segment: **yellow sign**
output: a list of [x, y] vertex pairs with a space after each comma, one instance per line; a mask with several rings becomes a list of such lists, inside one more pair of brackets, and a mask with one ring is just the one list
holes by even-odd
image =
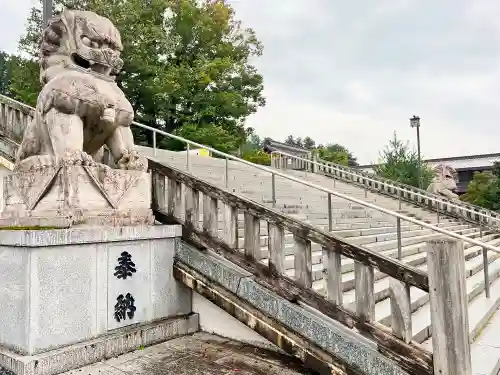
[[210, 152], [206, 149], [199, 149], [199, 156], [210, 156]]

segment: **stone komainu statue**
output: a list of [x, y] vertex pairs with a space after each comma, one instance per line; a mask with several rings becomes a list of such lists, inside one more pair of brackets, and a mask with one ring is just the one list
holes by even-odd
[[451, 200], [458, 200], [458, 195], [453, 192], [457, 187], [457, 173], [454, 168], [443, 164], [438, 164], [434, 169], [434, 177], [431, 183], [427, 189], [428, 192], [435, 194], [440, 195]]
[[133, 108], [115, 82], [115, 77], [120, 71], [123, 65], [120, 55], [123, 48], [119, 31], [109, 20], [94, 13], [85, 11], [65, 10], [51, 20], [48, 26], [43, 32], [40, 48], [41, 81], [44, 86], [38, 97], [34, 120], [28, 125], [17, 156], [16, 168], [64, 163], [78, 165], [93, 165], [102, 160], [104, 144], [108, 147], [118, 168], [145, 171], [147, 167], [146, 159], [134, 150], [133, 136], [130, 127], [134, 117]]

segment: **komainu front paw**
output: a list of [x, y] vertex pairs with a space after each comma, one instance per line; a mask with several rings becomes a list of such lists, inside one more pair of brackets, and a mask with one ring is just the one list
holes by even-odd
[[77, 150], [73, 151], [70, 151], [66, 152], [62, 158], [61, 163], [65, 165], [75, 165], [90, 166], [94, 166], [97, 164], [92, 157], [92, 156], [83, 151]]
[[142, 155], [134, 150], [130, 150], [123, 153], [122, 157], [118, 160], [117, 165], [119, 169], [144, 171], [147, 171], [147, 158]]

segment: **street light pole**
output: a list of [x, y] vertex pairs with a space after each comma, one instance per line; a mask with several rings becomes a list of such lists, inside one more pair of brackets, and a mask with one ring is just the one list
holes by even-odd
[[45, 28], [48, 24], [49, 20], [52, 18], [53, 12], [53, 0], [43, 0], [43, 28]]
[[412, 128], [416, 128], [417, 136], [417, 144], [418, 160], [419, 164], [418, 173], [418, 180], [419, 188], [422, 189], [422, 164], [420, 146], [420, 134], [419, 130], [420, 126], [420, 119], [419, 117], [414, 115], [410, 120], [410, 124]]

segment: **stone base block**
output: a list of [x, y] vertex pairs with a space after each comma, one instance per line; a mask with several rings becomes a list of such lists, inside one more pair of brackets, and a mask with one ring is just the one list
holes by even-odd
[[48, 226], [65, 227], [77, 225], [114, 226], [152, 224], [154, 221], [151, 209], [151, 174], [140, 171], [112, 169], [100, 164], [92, 166], [62, 164], [58, 166], [49, 166], [39, 165], [14, 171], [14, 173], [4, 178], [4, 210], [1, 216], [0, 226], [22, 226], [33, 227]]
[[0, 367], [11, 371], [16, 375], [49, 375], [58, 374], [85, 366], [151, 345], [156, 344], [180, 336], [194, 333], [199, 331], [199, 317], [196, 313], [163, 320], [152, 323], [123, 328], [95, 339], [68, 346], [32, 356], [25, 356], [0, 348]]
[[172, 277], [176, 242], [181, 234], [181, 227], [157, 225], [114, 228], [81, 228], [50, 230], [34, 230], [0, 231], [2, 238], [0, 246], [0, 346], [23, 355], [34, 355], [98, 337], [123, 327], [191, 313], [191, 292]]

